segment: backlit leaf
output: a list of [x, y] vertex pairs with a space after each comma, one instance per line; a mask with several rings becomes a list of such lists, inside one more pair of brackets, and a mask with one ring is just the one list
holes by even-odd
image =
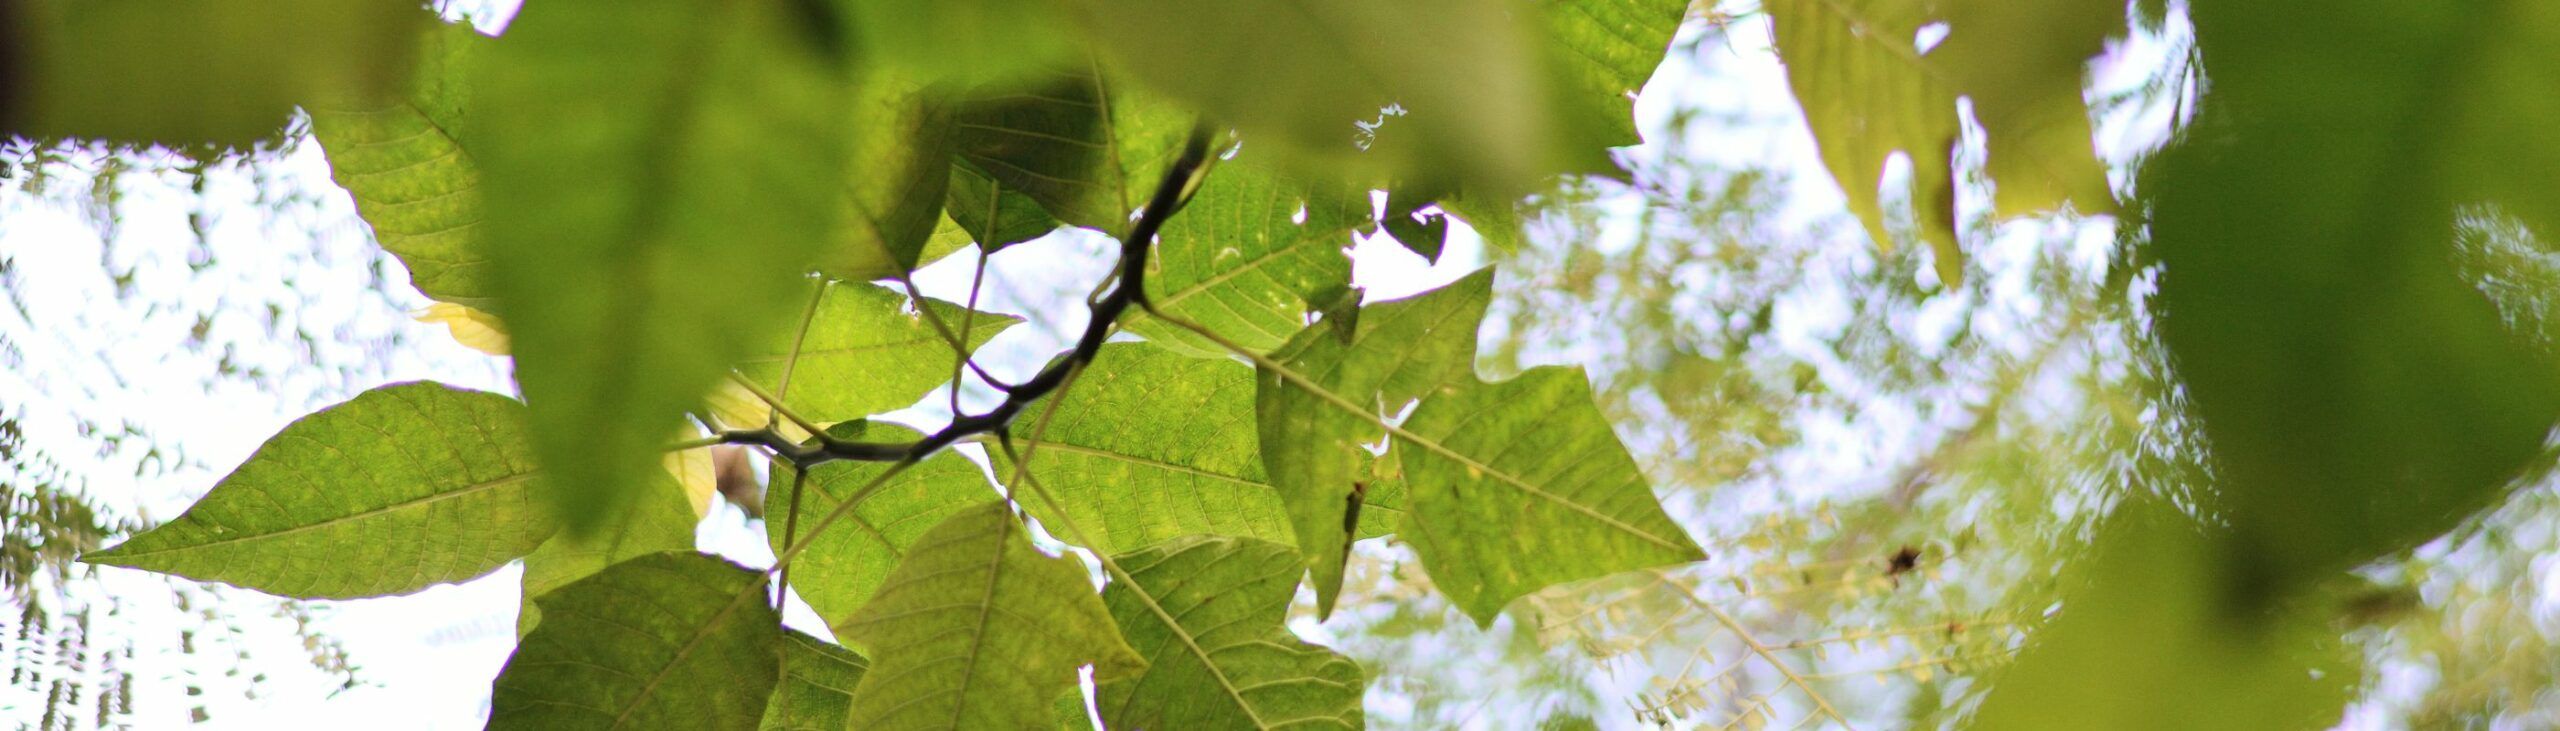
[[1115, 234], [1125, 228], [1182, 147], [1191, 122], [1181, 111], [1082, 68], [986, 86], [975, 91], [956, 112], [959, 157], [1003, 187], [1039, 203], [1060, 221]]
[[[783, 398], [797, 413], [822, 422], [849, 420], [908, 406], [952, 376], [952, 347], [907, 297], [880, 286], [859, 282], [812, 283], [796, 289], [802, 307], [807, 307], [814, 288], [823, 288], [803, 327], [787, 329], [737, 361], [737, 372]], [[972, 350], [1021, 320], [1011, 316], [977, 313], [967, 343]], [[920, 304], [937, 314], [956, 336], [966, 309], [928, 298]]]
[[[538, 598], [625, 561], [666, 552], [692, 551], [700, 514], [688, 505], [690, 498], [669, 478], [652, 478], [637, 499], [612, 507], [620, 513], [604, 517], [600, 529], [587, 534], [557, 533], [524, 557], [517, 631], [520, 637], [534, 629], [541, 621]], [[687, 450], [692, 454], [707, 454], [706, 450]]]
[[914, 268], [929, 237], [941, 221], [954, 144], [948, 103], [914, 80], [890, 72], [866, 73], [855, 86], [846, 137], [853, 140], [851, 164], [846, 167], [850, 216], [818, 267], [830, 276], [857, 281], [894, 277]]
[[846, 728], [853, 690], [870, 664], [867, 660], [842, 647], [824, 642], [797, 631], [784, 630], [782, 642], [782, 666], [779, 681], [764, 714], [761, 731], [841, 731]]
[[1298, 555], [1287, 546], [1254, 539], [1191, 537], [1115, 558], [1129, 580], [1107, 586], [1103, 597], [1123, 635], [1149, 664], [1142, 675], [1097, 685], [1098, 703], [1105, 723], [1112, 728], [1361, 728], [1364, 682], [1358, 665], [1324, 647], [1299, 641], [1284, 625], [1303, 568]]
[[549, 479], [538, 476], [524, 432], [522, 405], [504, 396], [420, 382], [378, 388], [289, 424], [180, 517], [106, 550], [83, 556], [86, 562], [144, 569], [301, 598], [355, 598], [410, 593], [432, 585], [480, 577], [527, 553], [555, 531], [556, 523], [540, 500]]
[[[1205, 327], [1257, 352], [1276, 348], [1304, 325], [1311, 297], [1321, 291], [1350, 281], [1350, 230], [1371, 219], [1369, 201], [1355, 191], [1312, 188], [1245, 161], [1224, 161], [1160, 233], [1147, 283], [1149, 299], [1157, 308]], [[1169, 347], [1207, 357], [1227, 357], [1224, 349], [1176, 327], [1141, 317], [1128, 323], [1131, 329]]]
[[840, 630], [842, 636], [872, 650], [872, 666], [855, 690], [850, 727], [876, 731], [1044, 727], [1055, 722], [1052, 700], [1078, 683], [1077, 667], [1091, 664], [1098, 682], [1125, 677], [1144, 669], [1144, 661], [1124, 642], [1078, 561], [1041, 554], [1028, 539], [1027, 529], [1002, 501], [993, 501], [955, 515], [927, 533], [893, 572], [877, 596]]
[[[982, 472], [962, 456], [947, 451], [928, 458], [878, 486], [852, 512], [820, 534], [809, 533], [817, 519], [834, 511], [887, 468], [888, 464], [847, 461], [824, 464], [809, 470], [806, 492], [798, 498], [797, 540], [812, 542], [791, 568], [792, 587], [830, 626], [839, 626], [866, 604], [924, 534], [949, 517], [986, 500], [992, 495]], [[774, 489], [767, 492], [765, 529], [770, 543], [778, 553], [788, 545], [785, 534], [794, 531], [792, 485], [795, 479], [786, 465], [776, 467]], [[881, 442], [910, 441], [920, 437], [915, 431], [894, 425], [852, 421], [831, 427], [829, 433], [839, 439]]]
[[491, 699], [490, 729], [756, 729], [776, 685], [781, 644], [780, 618], [766, 603], [760, 574], [708, 555], [677, 552], [656, 554], [625, 562], [537, 599], [546, 620], [524, 639], [496, 680]]
[[316, 102], [306, 105], [311, 114], [313, 135], [327, 153], [333, 180], [352, 194], [359, 212], [383, 248], [401, 259], [418, 291], [444, 302], [486, 307], [494, 295], [483, 256], [473, 239], [482, 234], [481, 175], [462, 139], [471, 106], [470, 78], [484, 50], [495, 42], [466, 24], [444, 25], [426, 36], [414, 81], [400, 93], [376, 99]]

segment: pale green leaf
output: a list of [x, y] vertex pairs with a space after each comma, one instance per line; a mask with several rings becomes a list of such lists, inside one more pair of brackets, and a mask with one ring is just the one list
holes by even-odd
[[[905, 296], [876, 285], [859, 282], [821, 282], [795, 288], [804, 309], [815, 294], [816, 306], [803, 311], [806, 326], [784, 331], [737, 361], [737, 372], [783, 398], [797, 413], [822, 422], [849, 420], [908, 406], [951, 377], [954, 354], [948, 341]], [[1016, 317], [976, 312], [967, 345], [972, 350], [1021, 321]], [[929, 298], [923, 301], [956, 335], [967, 309]]]
[[[1304, 330], [1271, 356], [1282, 368], [1263, 368], [1257, 375], [1256, 417], [1262, 458], [1288, 510], [1298, 546], [1308, 561], [1322, 614], [1329, 614], [1353, 534], [1349, 514], [1373, 497], [1367, 491], [1377, 481], [1370, 454], [1361, 446], [1382, 441], [1378, 419], [1447, 382], [1471, 380], [1477, 330], [1491, 296], [1492, 273], [1489, 268], [1419, 297], [1364, 306], [1354, 335], [1348, 342], [1324, 322]], [[1356, 405], [1360, 413], [1341, 407], [1342, 402]]]
[[850, 727], [867, 730], [1026, 728], [1056, 723], [1052, 701], [1077, 683], [1079, 666], [1093, 664], [1098, 682], [1123, 677], [1142, 670], [1145, 662], [1127, 646], [1077, 560], [1044, 555], [1030, 543], [1026, 528], [1000, 500], [958, 513], [929, 532], [911, 550], [877, 595], [839, 634], [872, 650], [872, 666], [855, 690]]
[[[883, 463], [838, 461], [809, 470], [806, 492], [798, 497], [797, 538], [811, 545], [792, 565], [792, 587], [830, 626], [840, 626], [868, 601], [924, 534], [947, 518], [986, 500], [992, 494], [984, 474], [963, 456], [946, 450], [915, 464], [863, 496], [861, 504], [820, 535], [807, 532], [820, 517], [831, 513], [890, 466]], [[794, 530], [792, 485], [796, 479], [787, 466], [776, 467], [773, 489], [767, 492], [765, 529], [776, 552], [787, 547], [786, 533]], [[880, 442], [911, 441], [921, 436], [912, 430], [893, 425], [853, 421], [830, 427], [829, 434], [839, 439]]]
[[352, 598], [400, 594], [482, 576], [540, 545], [557, 528], [539, 493], [548, 482], [538, 477], [524, 431], [522, 405], [504, 396], [421, 382], [381, 387], [297, 420], [277, 434], [180, 517], [112, 548], [83, 556], [90, 563], [130, 567], [231, 584], [296, 598]]
[[[1104, 344], [1039, 430], [1026, 430], [1016, 437], [1029, 452], [1031, 477], [1049, 490], [1099, 553], [1118, 553], [1193, 534], [1253, 537], [1288, 543], [1292, 535], [1287, 511], [1265, 471], [1255, 430], [1253, 369], [1232, 360], [1199, 360], [1146, 343]], [[1401, 512], [1400, 488], [1380, 488], [1380, 494], [1396, 493], [1364, 513], [1361, 538], [1385, 534]], [[997, 479], [1011, 481], [1016, 465], [999, 450], [989, 450]], [[1045, 501], [1031, 501], [1025, 507], [1045, 523], [1058, 524]], [[1035, 404], [1030, 414], [1048, 408]]]
[[1043, 0], [835, 0], [869, 63], [892, 65], [937, 82], [985, 81], [1014, 76], [1075, 58], [1078, 50], [1072, 34], [1065, 32], [1055, 4]]
[[482, 219], [480, 174], [461, 138], [470, 107], [470, 77], [482, 51], [494, 42], [466, 24], [444, 25], [426, 36], [414, 82], [403, 93], [372, 101], [320, 102], [309, 104], [313, 136], [325, 149], [334, 182], [351, 192], [359, 214], [371, 228], [379, 245], [402, 260], [418, 290], [433, 299], [484, 307], [492, 296], [485, 261], [476, 245]]
[[517, 630], [519, 637], [533, 630], [541, 622], [537, 598], [627, 560], [663, 552], [693, 550], [698, 517], [682, 489], [669, 478], [650, 479], [639, 497], [611, 508], [619, 512], [604, 519], [599, 530], [587, 534], [559, 533], [525, 556]]
[[712, 556], [682, 552], [657, 554], [624, 562], [537, 599], [546, 620], [524, 639], [494, 683], [489, 729], [755, 729], [776, 684], [781, 640], [778, 615], [766, 604], [762, 575]]
[[869, 666], [868, 661], [848, 650], [796, 631], [783, 632], [780, 680], [765, 711], [760, 731], [841, 731], [845, 729], [854, 688]]
[[875, 72], [864, 75], [854, 86], [852, 106], [845, 122], [851, 144], [851, 164], [846, 167], [850, 216], [820, 262], [820, 270], [833, 277], [857, 281], [896, 277], [916, 267], [926, 242], [941, 221], [954, 141], [948, 103], [914, 80], [893, 73]]
[[1484, 384], [1464, 379], [1423, 400], [1395, 436], [1394, 447], [1410, 485], [1412, 510], [1400, 533], [1416, 550], [1435, 585], [1481, 625], [1488, 625], [1510, 601], [1544, 587], [1616, 573], [1704, 559], [1701, 549], [1665, 514], [1635, 462], [1596, 405], [1581, 369], [1551, 366], [1532, 369], [1511, 380]]
[[[1248, 161], [1223, 161], [1161, 231], [1146, 284], [1150, 301], [1158, 309], [1197, 324], [1258, 352], [1278, 347], [1304, 325], [1314, 294], [1349, 283], [1351, 229], [1371, 220], [1368, 198], [1358, 192], [1307, 186]], [[1129, 328], [1169, 347], [1205, 357], [1228, 357], [1224, 348], [1160, 321], [1142, 317], [1129, 321]]]
[[474, 152], [484, 171], [488, 215], [481, 248], [492, 264], [500, 314], [512, 331], [519, 385], [533, 407], [536, 447], [558, 479], [571, 528], [593, 529], [605, 503], [630, 499], [656, 462], [662, 439], [732, 363], [783, 337], [806, 302], [799, 281], [844, 217], [846, 87], [789, 8], [776, 1], [667, 0], [644, 10], [599, 3], [536, 3], [516, 18], [475, 77]]
[[1326, 648], [1299, 641], [1284, 625], [1303, 567], [1297, 554], [1287, 546], [1254, 539], [1191, 537], [1115, 558], [1127, 579], [1108, 586], [1103, 597], [1124, 637], [1150, 663], [1140, 676], [1098, 684], [1097, 701], [1105, 724], [1113, 728], [1184, 729], [1361, 728], [1364, 681], [1358, 664]]
[[1116, 234], [1124, 229], [1182, 147], [1191, 122], [1183, 112], [1082, 69], [989, 86], [976, 90], [955, 114], [959, 156], [1002, 187], [1036, 201], [1060, 221]]
[[1877, 189], [1888, 158], [1899, 152], [1910, 158], [1910, 199], [1917, 213], [1920, 236], [1934, 249], [1940, 280], [1951, 286], [1961, 280], [1962, 260], [1956, 241], [1951, 155], [1959, 134], [1954, 91], [1924, 63], [1913, 39], [1920, 28], [1934, 20], [1925, 3], [1914, 0], [1772, 0], [1763, 5], [1774, 25], [1776, 50], [1786, 65], [1790, 85], [1810, 126], [1824, 164], [1846, 194], [1848, 207], [1879, 246], [1891, 246]]
[[417, 41], [434, 20], [419, 4], [363, 0], [34, 0], [0, 6], [0, 26], [8, 27], [11, 85], [0, 93], [0, 134], [45, 138], [73, 137], [136, 144], [246, 146], [257, 140], [279, 139], [295, 105], [322, 99], [371, 96], [399, 89], [407, 80]]

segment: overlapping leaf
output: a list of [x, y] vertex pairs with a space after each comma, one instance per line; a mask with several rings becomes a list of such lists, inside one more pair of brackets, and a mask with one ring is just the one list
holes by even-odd
[[[1318, 292], [1350, 282], [1349, 231], [1371, 219], [1369, 201], [1354, 191], [1310, 186], [1241, 159], [1223, 162], [1161, 232], [1154, 253], [1154, 268], [1146, 280], [1149, 298], [1156, 308], [1206, 327], [1257, 352], [1277, 347], [1304, 324], [1310, 301]], [[1227, 357], [1224, 349], [1184, 330], [1152, 319], [1135, 319], [1128, 327], [1165, 345], [1207, 357]]]
[[490, 259], [502, 316], [513, 331], [519, 385], [532, 405], [537, 451], [557, 475], [572, 528], [593, 529], [603, 504], [628, 498], [655, 461], [659, 441], [732, 362], [781, 337], [805, 303], [796, 284], [843, 218], [845, 84], [788, 7], [772, 1], [661, 0], [640, 8], [578, 2], [538, 4], [519, 14], [474, 79], [481, 98], [472, 125], [488, 194], [482, 252]]
[[1689, 4], [1678, 0], [1546, 0], [1536, 3], [1556, 84], [1559, 114], [1608, 146], [1630, 146], [1641, 142], [1633, 120], [1633, 99], [1661, 64]]
[[[1242, 536], [1289, 542], [1292, 535], [1287, 510], [1264, 468], [1254, 428], [1253, 370], [1234, 361], [1194, 359], [1147, 343], [1116, 343], [1104, 345], [1039, 431], [1018, 437], [1030, 451], [1030, 474], [1055, 497], [1098, 552], [1115, 554], [1191, 534]], [[1385, 534], [1401, 512], [1402, 488], [1383, 485], [1362, 521], [1360, 537]], [[1002, 452], [990, 450], [998, 480], [1012, 481], [1015, 466]], [[1025, 505], [1032, 514], [1054, 525], [1047, 503], [1034, 500]]]
[[539, 493], [547, 481], [538, 476], [524, 432], [522, 406], [503, 396], [421, 382], [381, 387], [291, 423], [180, 517], [113, 548], [84, 556], [87, 562], [147, 569], [299, 598], [353, 598], [405, 593], [483, 575], [534, 549], [557, 528]]
[[1087, 69], [1079, 69], [991, 85], [977, 90], [956, 112], [958, 157], [988, 175], [997, 186], [1036, 201], [1060, 221], [1116, 234], [1126, 227], [1132, 213], [1145, 202], [1162, 173], [1180, 151], [1190, 123], [1188, 116], [1135, 90], [1111, 82]]
[[617, 514], [604, 517], [599, 530], [587, 534], [559, 533], [525, 556], [517, 630], [519, 637], [531, 631], [541, 622], [538, 598], [625, 561], [660, 553], [690, 551], [694, 546], [698, 514], [688, 504], [688, 497], [671, 480], [660, 478], [650, 480], [637, 500], [616, 504]]
[[546, 620], [525, 638], [495, 682], [489, 729], [756, 729], [776, 684], [782, 637], [777, 614], [764, 603], [761, 574], [707, 555], [680, 552], [656, 554], [624, 562], [537, 599]]
[[1127, 579], [1108, 586], [1103, 597], [1123, 635], [1149, 664], [1141, 675], [1097, 685], [1097, 703], [1106, 725], [1113, 728], [1181, 729], [1186, 728], [1362, 728], [1363, 677], [1356, 663], [1321, 646], [1301, 642], [1283, 625], [1303, 567], [1298, 555], [1287, 546], [1254, 539], [1191, 537], [1115, 558]]
[[855, 83], [851, 113], [846, 116], [852, 156], [847, 179], [850, 216], [820, 262], [820, 270], [834, 277], [856, 281], [895, 277], [915, 268], [925, 244], [941, 221], [954, 139], [949, 103], [916, 80], [893, 72], [874, 70]]
[[1328, 614], [1340, 584], [1343, 565], [1353, 533], [1353, 511], [1362, 509], [1376, 480], [1365, 445], [1382, 439], [1378, 415], [1397, 411], [1446, 382], [1471, 378], [1477, 330], [1491, 296], [1492, 271], [1487, 269], [1419, 297], [1362, 307], [1353, 336], [1346, 341], [1329, 322], [1305, 328], [1272, 356], [1282, 368], [1261, 368], [1257, 375], [1256, 410], [1262, 460], [1287, 508], [1299, 549], [1307, 558], [1322, 614]]
[[1052, 701], [1077, 683], [1077, 667], [1092, 664], [1096, 681], [1107, 682], [1143, 670], [1144, 662], [1125, 644], [1080, 564], [1072, 559], [1044, 555], [1030, 543], [1024, 527], [1001, 500], [958, 513], [922, 537], [876, 596], [844, 627], [840, 635], [871, 650], [872, 666], [855, 689], [850, 727], [877, 731], [1045, 727], [1055, 722]]
[[483, 256], [475, 244], [482, 218], [480, 174], [461, 137], [469, 115], [471, 75], [483, 50], [493, 42], [465, 23], [440, 27], [426, 37], [414, 82], [400, 94], [379, 98], [309, 103], [313, 135], [327, 153], [333, 179], [352, 194], [358, 211], [382, 247], [401, 259], [417, 289], [433, 299], [485, 308], [493, 295]]
[[277, 138], [297, 104], [323, 99], [372, 95], [397, 89], [405, 82], [419, 33], [434, 21], [418, 4], [341, 0], [129, 0], [114, 2], [36, 0], [0, 7], [0, 26], [8, 27], [10, 83], [0, 86], [0, 134], [45, 138], [74, 137], [138, 144], [246, 146], [256, 140]]
[[952, 225], [957, 226], [988, 253], [1047, 234], [1062, 224], [1030, 196], [1000, 183], [991, 175], [967, 162], [955, 162], [952, 167], [944, 209]]
[[[805, 326], [781, 333], [736, 362], [739, 373], [785, 399], [797, 413], [824, 422], [856, 419], [910, 405], [951, 376], [953, 349], [922, 312], [913, 311], [907, 298], [882, 287], [860, 282], [824, 282], [797, 288], [806, 314]], [[928, 298], [920, 306], [931, 309], [956, 335], [963, 316], [975, 317], [967, 345], [972, 350], [1021, 320], [1008, 316], [976, 312]]]
[[868, 661], [848, 650], [795, 631], [785, 630], [782, 639], [782, 664], [780, 678], [764, 714], [760, 731], [841, 731], [846, 728], [853, 690], [869, 666]]
[[[811, 468], [796, 507], [800, 519], [792, 520], [794, 478], [787, 467], [776, 467], [775, 489], [768, 491], [765, 526], [770, 543], [778, 553], [793, 539], [813, 542], [792, 566], [793, 588], [821, 618], [838, 627], [867, 602], [924, 535], [947, 518], [986, 500], [991, 494], [983, 474], [962, 456], [947, 451], [925, 459], [864, 494], [859, 492], [889, 467], [882, 463], [838, 462]], [[835, 438], [862, 441], [910, 441], [921, 436], [903, 427], [857, 421], [839, 424], [829, 430]], [[857, 497], [861, 503], [824, 533], [809, 533], [815, 521]]]

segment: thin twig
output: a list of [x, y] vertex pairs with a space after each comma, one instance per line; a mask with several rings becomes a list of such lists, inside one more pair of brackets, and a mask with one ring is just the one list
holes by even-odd
[[[813, 421], [794, 413], [784, 402], [782, 398], [758, 385], [754, 381], [732, 371], [728, 374], [731, 380], [770, 406], [774, 413], [791, 422], [800, 428], [813, 434], [823, 434], [825, 429]], [[766, 430], [771, 431], [772, 427], [768, 426]]]

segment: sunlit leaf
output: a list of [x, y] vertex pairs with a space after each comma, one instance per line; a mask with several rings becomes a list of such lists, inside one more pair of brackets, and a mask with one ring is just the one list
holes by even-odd
[[927, 533], [909, 552], [879, 592], [839, 633], [871, 651], [872, 665], [855, 690], [850, 727], [883, 731], [928, 729], [1027, 728], [1054, 723], [1052, 700], [1077, 683], [1077, 667], [1090, 664], [1098, 681], [1117, 679], [1142, 670], [1146, 664], [1125, 644], [1079, 562], [1041, 554], [1028, 539], [1027, 530], [1001, 500], [958, 513]]
[[656, 458], [660, 440], [730, 364], [787, 333], [806, 292], [796, 284], [843, 218], [846, 88], [788, 8], [771, 1], [664, 0], [644, 9], [593, 3], [534, 3], [515, 19], [475, 76], [474, 153], [484, 169], [489, 215], [480, 247], [492, 263], [501, 314], [514, 335], [518, 381], [534, 411], [536, 447], [560, 480], [563, 513], [576, 529], [593, 530], [605, 504], [630, 499]]
[[1143, 674], [1097, 685], [1097, 703], [1105, 723], [1114, 728], [1361, 728], [1364, 680], [1356, 663], [1323, 647], [1300, 641], [1283, 626], [1303, 568], [1298, 555], [1287, 546], [1254, 539], [1191, 537], [1115, 558], [1129, 580], [1109, 585], [1103, 596], [1124, 637], [1149, 663]]
[[[1261, 352], [1276, 348], [1303, 326], [1314, 294], [1350, 282], [1350, 230], [1371, 219], [1369, 201], [1356, 191], [1309, 186], [1240, 159], [1221, 163], [1180, 212], [1164, 226], [1154, 251], [1153, 268], [1145, 282], [1154, 307], [1205, 327], [1241, 345]], [[1150, 319], [1135, 319], [1128, 327], [1166, 346], [1206, 357], [1227, 357], [1226, 350], [1184, 330]]]
[[300, 598], [351, 598], [400, 594], [485, 575], [533, 549], [557, 528], [539, 493], [551, 481], [537, 474], [524, 431], [522, 406], [503, 396], [420, 382], [378, 388], [289, 424], [180, 517], [112, 548], [83, 556], [90, 563], [140, 568]]
[[765, 602], [761, 574], [707, 555], [682, 552], [656, 554], [622, 563], [537, 599], [546, 621], [526, 637], [497, 678], [491, 697], [489, 729], [594, 729], [643, 728], [756, 729], [776, 685], [781, 645], [779, 617]]
[[[737, 361], [737, 372], [783, 398], [799, 414], [823, 422], [856, 419], [913, 404], [934, 387], [951, 379], [954, 353], [948, 341], [906, 297], [883, 287], [857, 282], [827, 282], [796, 287], [806, 323], [785, 330]], [[1021, 321], [1016, 317], [976, 312], [967, 344], [971, 350]], [[930, 298], [922, 301], [957, 336], [966, 309]], [[747, 426], [761, 426], [760, 419]]]
[[[1256, 537], [1286, 543], [1293, 539], [1287, 511], [1263, 467], [1253, 427], [1253, 370], [1234, 361], [1194, 359], [1143, 342], [1105, 344], [1039, 431], [1016, 437], [1029, 453], [1031, 475], [1055, 497], [1098, 552], [1119, 553], [1191, 534]], [[1394, 493], [1363, 512], [1361, 538], [1384, 534], [1401, 512], [1401, 490], [1381, 487], [1380, 494]], [[996, 478], [1011, 481], [1016, 465], [1000, 451], [990, 450]], [[1033, 500], [1025, 508], [1045, 522], [1055, 519], [1045, 502]]]
[[[791, 575], [794, 590], [830, 625], [840, 626], [866, 604], [924, 535], [947, 518], [983, 502], [992, 495], [984, 476], [975, 465], [956, 453], [945, 452], [928, 458], [876, 487], [869, 495], [858, 492], [888, 468], [888, 464], [845, 461], [821, 465], [809, 470], [806, 492], [797, 498], [798, 520], [792, 519], [794, 478], [788, 467], [776, 467], [775, 489], [768, 491], [764, 525], [770, 544], [778, 553], [787, 546], [786, 535], [811, 544], [794, 564]], [[862, 441], [910, 441], [921, 436], [912, 430], [893, 425], [853, 421], [829, 428], [835, 438]], [[812, 533], [815, 522], [859, 494], [862, 504], [823, 533]]]
[[509, 355], [508, 338], [503, 325], [494, 315], [467, 306], [446, 302], [436, 302], [414, 317], [418, 322], [444, 326], [453, 338], [462, 345], [489, 355], [504, 356]]
[[[470, 79], [484, 50], [495, 42], [466, 24], [442, 26], [426, 36], [414, 81], [400, 93], [382, 97], [319, 101], [305, 105], [311, 114], [313, 135], [327, 153], [334, 182], [347, 189], [382, 247], [401, 259], [418, 291], [441, 301], [486, 307], [493, 296], [486, 261], [473, 238], [482, 234], [481, 175], [463, 141], [471, 104]], [[488, 351], [487, 347], [465, 339], [465, 344]], [[503, 336], [494, 343], [503, 355]]]

